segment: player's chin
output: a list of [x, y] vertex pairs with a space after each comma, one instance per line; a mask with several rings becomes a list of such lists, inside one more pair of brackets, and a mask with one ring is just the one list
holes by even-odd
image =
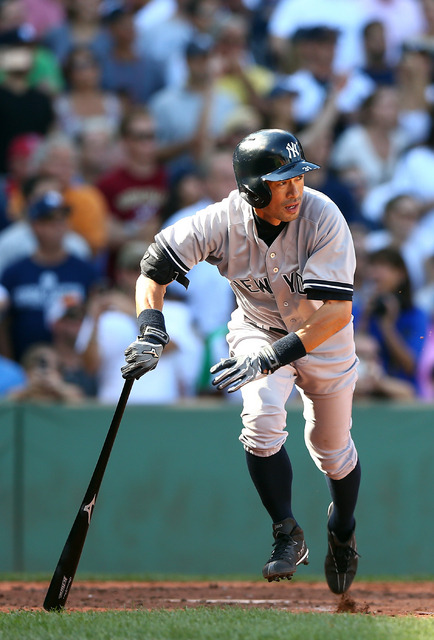
[[292, 207], [285, 207], [283, 216], [283, 220], [287, 222], [294, 220], [298, 218], [300, 209], [299, 205]]

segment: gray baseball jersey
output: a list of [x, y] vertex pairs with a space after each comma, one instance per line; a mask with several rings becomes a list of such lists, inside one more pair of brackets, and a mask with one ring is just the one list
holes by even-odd
[[289, 222], [270, 246], [258, 237], [253, 209], [235, 190], [223, 201], [213, 204], [161, 231], [155, 239], [160, 248], [175, 263], [178, 270], [184, 275], [198, 262], [205, 260], [217, 267], [222, 275], [228, 279], [235, 294], [238, 306], [244, 314], [246, 320], [266, 329], [276, 328], [286, 332], [297, 330], [326, 299], [352, 300], [355, 265], [355, 254], [350, 231], [340, 210], [326, 195], [305, 186], [298, 219]]

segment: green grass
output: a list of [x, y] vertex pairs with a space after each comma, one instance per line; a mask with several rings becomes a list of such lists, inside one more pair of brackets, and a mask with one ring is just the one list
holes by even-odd
[[336, 614], [320, 613], [298, 614], [269, 610], [248, 610], [229, 607], [222, 609], [199, 608], [170, 611], [116, 611], [79, 613], [71, 612], [55, 613], [18, 611], [0, 614], [0, 640], [7, 640], [88, 640], [279, 640], [431, 640], [434, 636], [434, 618], [397, 618], [359, 614]]

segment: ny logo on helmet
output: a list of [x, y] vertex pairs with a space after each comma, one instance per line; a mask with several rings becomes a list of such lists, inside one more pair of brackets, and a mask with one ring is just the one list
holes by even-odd
[[288, 152], [289, 157], [291, 161], [291, 159], [299, 157], [300, 153], [298, 146], [296, 142], [291, 142], [286, 145], [286, 149]]

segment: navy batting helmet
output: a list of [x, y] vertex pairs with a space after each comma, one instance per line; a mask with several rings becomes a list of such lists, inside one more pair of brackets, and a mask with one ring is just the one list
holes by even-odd
[[256, 208], [264, 208], [271, 202], [271, 192], [265, 181], [279, 181], [289, 179], [320, 167], [315, 164], [306, 161], [301, 144], [294, 135], [284, 130], [276, 129], [264, 129], [248, 135], [236, 147], [233, 157], [233, 166], [240, 195], [251, 205]]

